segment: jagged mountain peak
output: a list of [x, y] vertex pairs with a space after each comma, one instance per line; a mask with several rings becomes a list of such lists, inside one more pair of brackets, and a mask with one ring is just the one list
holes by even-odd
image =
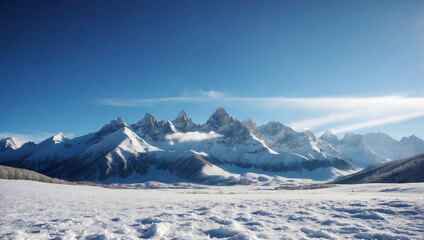
[[121, 117], [117, 117], [116, 119], [110, 121], [99, 130], [91, 139], [91, 141], [96, 141], [101, 137], [116, 131], [117, 130], [129, 126]]
[[185, 110], [181, 110], [178, 114], [174, 121], [183, 120], [188, 120], [187, 114], [186, 114]]
[[143, 119], [155, 119], [155, 117], [150, 113], [146, 113]]
[[135, 124], [134, 123], [133, 128], [137, 134], [144, 135], [149, 134], [147, 135], [152, 135], [156, 133], [158, 128], [158, 123], [155, 117], [150, 113], [146, 113], [143, 119], [142, 119]]
[[291, 128], [287, 126], [284, 125], [278, 121], [269, 121], [269, 122], [265, 124], [258, 127], [258, 130], [263, 134], [269, 136], [274, 136], [295, 135], [299, 135], [302, 133], [297, 132]]
[[[181, 111], [174, 121], [158, 120], [148, 112], [137, 124], [127, 125], [121, 117], [110, 121], [97, 132], [69, 140], [60, 133], [54, 136], [45, 144], [32, 145], [28, 143], [16, 151], [1, 152], [0, 162], [31, 169], [48, 169], [59, 176], [82, 180], [93, 179], [105, 179], [112, 176], [126, 177], [134, 173], [143, 176], [150, 173], [149, 168], [166, 171], [179, 177], [190, 178], [203, 170], [204, 165], [211, 166], [216, 170], [215, 164], [220, 166], [233, 165], [241, 168], [280, 172], [322, 169], [338, 169], [343, 171], [351, 169], [350, 163], [363, 167], [397, 157], [416, 153], [424, 149], [423, 141], [414, 136], [397, 141], [384, 134], [379, 133], [360, 135], [346, 134], [343, 140], [333, 145], [339, 139], [328, 130], [317, 140], [311, 131], [298, 132], [278, 121], [271, 121], [258, 127], [250, 118], [242, 122], [232, 117], [222, 108], [218, 108], [204, 125], [195, 125], [185, 111]], [[202, 153], [201, 157], [191, 154], [187, 155], [187, 150]], [[219, 171], [218, 175], [226, 175]], [[380, 138], [388, 141], [379, 141]], [[197, 164], [206, 162], [210, 164]]]
[[412, 135], [407, 138], [414, 139], [423, 140], [419, 138], [415, 135]]
[[335, 135], [333, 130], [328, 129], [321, 135], [324, 136], [337, 136]]
[[355, 146], [359, 144], [361, 139], [361, 135], [348, 132], [349, 133], [346, 133], [341, 141], [344, 145], [349, 146]]
[[123, 146], [128, 151], [139, 152], [143, 152], [147, 151], [144, 149], [150, 149], [154, 151], [158, 150], [159, 149], [148, 144], [141, 138], [129, 128], [125, 127], [126, 128], [122, 128], [107, 136], [99, 143], [96, 144], [101, 145], [108, 145], [113, 147], [108, 147], [111, 149], [119, 146]]
[[371, 140], [376, 140], [393, 141], [397, 141], [391, 137], [390, 136], [386, 134], [381, 132], [376, 132], [378, 133], [372, 132], [374, 133], [367, 133], [363, 135], [364, 139]]
[[422, 140], [415, 135], [410, 135], [412, 136], [406, 137], [404, 138], [413, 139], [417, 139]]
[[182, 110], [175, 119], [172, 123], [175, 127], [178, 130], [184, 132], [190, 131], [193, 126], [195, 125], [193, 122], [191, 118], [189, 118], [184, 110]]
[[137, 124], [149, 124], [153, 125], [157, 124], [157, 119], [150, 113], [146, 113], [143, 119], [138, 122]]
[[117, 117], [117, 118], [110, 121], [104, 126], [102, 127], [105, 128], [114, 128], [127, 126], [127, 125], [124, 120], [120, 117]]
[[412, 135], [408, 137], [404, 137], [399, 141], [402, 142], [411, 142], [424, 144], [424, 140], [421, 139], [414, 135]]
[[40, 145], [51, 144], [59, 144], [66, 141], [71, 140], [65, 136], [64, 135], [64, 134], [60, 132], [46, 139], [40, 143]]
[[118, 128], [127, 126], [129, 125], [125, 123], [125, 122], [121, 117], [117, 117], [117, 118], [110, 121], [104, 126], [102, 127], [105, 128]]
[[340, 140], [338, 138], [334, 133], [332, 130], [326, 130], [322, 135], [320, 138], [320, 139], [328, 142], [333, 145], [338, 144]]
[[315, 141], [316, 139], [316, 138], [312, 131], [308, 129], [301, 132], [306, 135], [310, 138]]
[[135, 124], [137, 126], [149, 124], [147, 125], [157, 125], [157, 121], [155, 117], [150, 113], [146, 113], [144, 117]]
[[368, 133], [361, 135], [357, 135], [356, 139], [357, 138], [358, 138], [360, 142], [359, 143], [363, 145], [370, 146], [384, 146], [382, 145], [389, 146], [397, 143], [398, 141], [394, 139], [385, 133], [378, 132], [376, 133]]
[[256, 123], [255, 122], [254, 123], [252, 119], [248, 118], [249, 119], [246, 119], [241, 123], [245, 126], [252, 132], [258, 131], [257, 130], [258, 128]]
[[162, 134], [169, 134], [177, 132], [177, 130], [172, 122], [168, 120], [161, 120], [158, 124], [158, 128]]
[[215, 113], [220, 114], [227, 114], [226, 110], [222, 107], [218, 107], [215, 112]]
[[208, 125], [213, 129], [218, 129], [223, 126], [229, 125], [231, 123], [232, 119], [224, 109], [225, 108], [219, 107], [210, 117], [206, 124], [207, 125]]

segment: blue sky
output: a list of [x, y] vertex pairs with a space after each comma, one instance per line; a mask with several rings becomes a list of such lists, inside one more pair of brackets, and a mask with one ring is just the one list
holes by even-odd
[[63, 132], [72, 137], [95, 131], [110, 120], [120, 116], [130, 123], [135, 123], [149, 111], [159, 119], [173, 119], [183, 108], [196, 123], [203, 123], [217, 107], [223, 106], [230, 115], [241, 120], [250, 117], [260, 125], [272, 119], [301, 130], [308, 128], [317, 134], [327, 129], [334, 129], [340, 137], [346, 132], [385, 132], [397, 139], [414, 134], [424, 139], [424, 1], [398, 1], [4, 1], [0, 2], [0, 99], [1, 108], [0, 136], [12, 135], [24, 139], [39, 140], [57, 132]]

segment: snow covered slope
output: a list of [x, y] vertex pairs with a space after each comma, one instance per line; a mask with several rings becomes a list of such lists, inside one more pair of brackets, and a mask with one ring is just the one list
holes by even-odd
[[242, 123], [238, 120], [233, 118], [222, 108], [218, 108], [204, 124], [195, 124], [182, 110], [173, 121], [159, 121], [149, 112], [141, 120], [134, 124], [127, 124], [120, 118], [111, 121], [96, 132], [72, 139], [67, 138], [60, 133], [49, 138], [38, 144], [27, 143], [18, 148], [19, 144], [9, 139], [2, 144], [9, 148], [0, 152], [0, 164], [34, 170], [55, 177], [71, 180], [83, 180], [107, 182], [116, 182], [129, 181], [133, 182], [155, 180], [171, 182], [182, 181], [218, 182], [233, 183], [246, 181], [242, 176], [249, 172], [287, 177], [298, 177], [323, 180], [350, 173], [355, 170], [352, 166], [363, 167], [420, 151], [424, 149], [423, 140], [413, 136], [397, 141], [383, 134], [374, 134], [358, 135], [348, 134], [340, 141], [328, 131], [318, 140], [311, 131], [298, 132], [278, 122], [271, 122], [258, 127], [252, 120], [247, 120]]
[[314, 171], [318, 169], [334, 168], [344, 170], [349, 170], [353, 168], [345, 161], [331, 157], [313, 158], [309, 158], [295, 152], [281, 151], [274, 151], [261, 137], [254, 134], [244, 125], [240, 121], [229, 116], [227, 112], [222, 108], [218, 108], [210, 117], [208, 121], [202, 125], [192, 127], [192, 132], [168, 134], [166, 139], [172, 139], [170, 136], [180, 135], [180, 139], [191, 139], [191, 141], [175, 141], [162, 143], [161, 147], [165, 149], [170, 149], [174, 151], [187, 150], [194, 150], [200, 152], [204, 152], [218, 160], [216, 164], [225, 166], [232, 165], [242, 168], [255, 169], [271, 172], [289, 172]]
[[424, 182], [424, 153], [418, 155], [405, 159], [398, 160], [394, 160], [384, 163], [369, 167], [359, 172], [346, 176], [342, 177], [333, 183], [347, 184], [368, 183], [396, 183], [419, 182]]
[[150, 151], [158, 151], [161, 150], [148, 144], [129, 129], [124, 126], [111, 133], [104, 135], [100, 138], [95, 140], [85, 148], [78, 154], [43, 171], [46, 175], [73, 180], [103, 180], [111, 176], [117, 175], [124, 178], [133, 172], [142, 174], [147, 171], [145, 162], [140, 161], [140, 154]]
[[1, 155], [0, 164], [29, 169], [31, 170], [40, 171], [71, 157], [80, 152], [86, 145], [87, 138], [91, 136], [88, 135], [73, 139], [66, 138], [61, 132], [45, 140], [38, 144], [28, 142], [18, 149], [7, 154]]
[[274, 151], [280, 154], [288, 153], [300, 156], [304, 159], [303, 164], [304, 169], [313, 170], [320, 168], [324, 168], [333, 167], [337, 169], [346, 170], [352, 169], [348, 161], [348, 159], [343, 157], [343, 155], [332, 147], [328, 142], [316, 139], [313, 133], [309, 131], [299, 132], [294, 131], [293, 129], [284, 125], [279, 122], [272, 121], [258, 127], [249, 119], [243, 122], [245, 126], [249, 128], [250, 132], [265, 143], [270, 148]]
[[309, 190], [257, 190], [253, 186], [210, 187], [203, 189], [110, 189], [78, 185], [60, 185], [28, 181], [6, 180], [0, 179], [0, 201], [2, 205], [0, 209], [0, 239], [203, 239], [375, 239], [422, 239], [424, 230], [423, 183], [340, 185], [332, 188]]
[[[208, 121], [202, 125], [194, 124], [184, 111], [180, 112], [174, 121], [164, 121], [158, 122], [151, 114], [147, 114], [144, 118], [135, 124], [131, 125], [131, 129], [150, 144], [158, 147], [166, 151], [170, 151], [177, 155], [192, 151], [205, 153], [212, 158], [211, 162], [216, 165], [228, 169], [234, 166], [252, 171], [258, 170], [278, 173], [292, 171], [290, 172], [312, 171], [319, 169], [336, 168], [334, 169], [348, 170], [353, 169], [346, 161], [332, 157], [311, 158], [295, 153], [281, 151], [277, 152], [272, 149], [262, 140], [250, 132], [240, 121], [229, 116], [227, 112], [222, 108], [218, 108], [210, 117]], [[338, 173], [334, 173], [331, 177]]]
[[[210, 157], [206, 154], [198, 153], [193, 151], [175, 152], [161, 149], [151, 145], [130, 129], [122, 120], [121, 124], [109, 123], [90, 140], [90, 144], [83, 151], [71, 158], [57, 164], [43, 171], [47, 175], [70, 180], [89, 181], [104, 181], [113, 178], [117, 181], [131, 177], [137, 181], [159, 180], [167, 182], [189, 180], [202, 182], [231, 181], [235, 180], [233, 176], [207, 161]], [[158, 137], [156, 130], [161, 129], [160, 125], [149, 125], [153, 128], [144, 128], [147, 133], [155, 137]], [[150, 114], [146, 118], [150, 123], [155, 122]], [[109, 126], [113, 126], [113, 131], [105, 131]], [[169, 175], [169, 177], [163, 176], [158, 179], [158, 173], [164, 175]], [[138, 174], [138, 178], [134, 176]]]
[[405, 137], [398, 141], [383, 133], [370, 133], [362, 135], [350, 133], [345, 134], [344, 138], [339, 141], [335, 135], [328, 131], [319, 139], [332, 143], [330, 144], [347, 158], [351, 159], [353, 166], [360, 168], [364, 168], [376, 164], [396, 159], [406, 158], [420, 153], [424, 152], [424, 141], [413, 135], [409, 137]]

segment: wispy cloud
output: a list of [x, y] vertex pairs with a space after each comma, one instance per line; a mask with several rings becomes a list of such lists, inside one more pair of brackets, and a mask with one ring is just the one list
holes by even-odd
[[225, 96], [224, 93], [217, 91], [209, 90], [211, 91], [202, 91], [204, 90], [200, 91], [200, 94], [204, 96], [215, 98], [223, 97]]
[[136, 106], [143, 106], [161, 103], [172, 102], [191, 102], [200, 101], [204, 100], [202, 98], [184, 97], [173, 97], [171, 98], [166, 98], [144, 99], [122, 99], [110, 98], [98, 99], [94, 99], [94, 102], [102, 105], [115, 106], [123, 106], [127, 107]]
[[93, 99], [94, 103], [111, 106], [131, 107], [140, 106], [144, 106], [157, 104], [164, 103], [183, 103], [206, 102], [211, 102], [216, 101], [227, 100], [230, 98], [222, 92], [210, 90], [211, 91], [206, 91], [200, 90], [202, 91], [197, 91], [192, 93], [192, 95], [186, 95], [177, 97], [159, 98], [152, 98], [130, 99], [106, 98], [100, 98]]
[[420, 112], [412, 113], [410, 113], [402, 115], [393, 116], [380, 118], [372, 120], [349, 125], [344, 125], [332, 130], [335, 133], [341, 133], [350, 131], [360, 129], [378, 126], [392, 123], [401, 122], [407, 120], [424, 116], [424, 111]]
[[[335, 133], [342, 133], [348, 131], [399, 122], [424, 116], [424, 97], [409, 97], [405, 95], [395, 95], [372, 97], [327, 97], [305, 98], [269, 97], [239, 97], [233, 96], [216, 91], [201, 91], [196, 95], [179, 97], [163, 98], [141, 99], [115, 99], [111, 98], [103, 99], [96, 99], [95, 103], [112, 106], [141, 106], [165, 103], [200, 103], [209, 102], [218, 104], [227, 103], [235, 103], [240, 106], [256, 108], [261, 111], [286, 110], [294, 110], [302, 112], [301, 117], [288, 125], [298, 130], [309, 129], [331, 126]], [[312, 115], [316, 117], [311, 118]]]

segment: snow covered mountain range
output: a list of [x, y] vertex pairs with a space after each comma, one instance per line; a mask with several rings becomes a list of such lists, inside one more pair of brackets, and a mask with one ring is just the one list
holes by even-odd
[[123, 119], [118, 118], [109, 122], [97, 132], [71, 139], [60, 133], [37, 144], [30, 142], [23, 144], [12, 138], [0, 139], [0, 164], [37, 171], [49, 176], [69, 180], [105, 182], [142, 182], [150, 180], [168, 182], [186, 181], [201, 182], [213, 184], [244, 183], [252, 180], [245, 177], [247, 172], [324, 180], [340, 176], [373, 164], [410, 156], [424, 152], [424, 141], [414, 136], [397, 141], [383, 133], [359, 135], [348, 133], [341, 141], [329, 131], [317, 139], [311, 131], [297, 132], [279, 122], [270, 122], [258, 127], [252, 120], [248, 119], [242, 122], [229, 116], [223, 108], [218, 108], [204, 125], [196, 124], [182, 110], [173, 121], [158, 121], [148, 112], [144, 118], [134, 124], [125, 123]]

